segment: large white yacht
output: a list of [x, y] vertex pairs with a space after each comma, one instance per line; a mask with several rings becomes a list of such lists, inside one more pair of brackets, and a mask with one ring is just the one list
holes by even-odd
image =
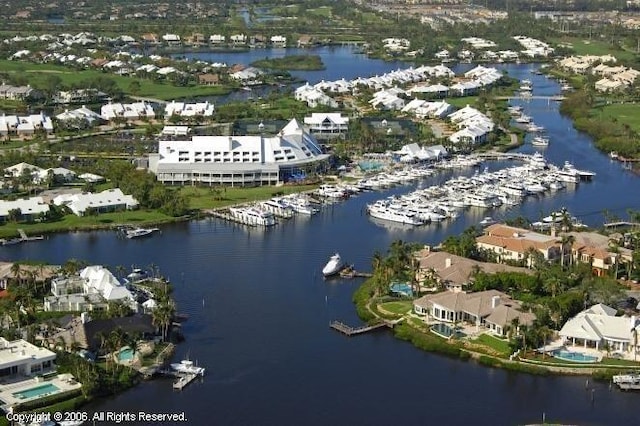
[[344, 269], [345, 265], [340, 256], [339, 253], [335, 253], [335, 254], [331, 256], [329, 260], [323, 268], [322, 271], [323, 275], [326, 277], [334, 275], [338, 273], [343, 269]]
[[380, 219], [412, 225], [423, 225], [425, 222], [419, 219], [414, 212], [407, 211], [399, 209], [390, 208], [388, 204], [383, 201], [378, 201], [375, 203], [366, 207], [371, 216]]
[[204, 367], [199, 367], [194, 365], [193, 361], [186, 359], [188, 360], [183, 360], [178, 363], [173, 363], [170, 365], [173, 370], [179, 373], [188, 374], [200, 375], [204, 375], [205, 369]]
[[266, 227], [275, 225], [276, 221], [273, 214], [255, 207], [238, 207], [229, 209], [232, 216], [242, 223], [255, 226], [264, 226]]

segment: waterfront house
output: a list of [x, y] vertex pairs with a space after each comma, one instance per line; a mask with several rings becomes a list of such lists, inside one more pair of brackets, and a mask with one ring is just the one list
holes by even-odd
[[138, 309], [136, 300], [131, 292], [107, 269], [100, 265], [93, 265], [85, 268], [77, 275], [59, 277], [52, 280], [51, 285], [51, 296], [44, 297], [44, 311], [88, 311], [108, 309], [108, 302], [121, 302], [130, 307], [134, 312]]
[[226, 38], [224, 35], [218, 34], [214, 34], [209, 36], [209, 43], [212, 44], [221, 44], [226, 42]]
[[230, 36], [230, 39], [231, 43], [236, 44], [246, 44], [247, 40], [247, 36], [244, 34], [234, 34]]
[[49, 205], [44, 202], [43, 198], [38, 196], [25, 199], [19, 199], [10, 201], [4, 200], [0, 200], [0, 222], [4, 222], [9, 221], [14, 211], [17, 213], [15, 219], [19, 222], [25, 221], [30, 222], [34, 221], [49, 212], [50, 208]]
[[603, 304], [597, 304], [586, 309], [567, 321], [559, 332], [560, 336], [564, 338], [566, 343], [575, 346], [581, 345], [586, 348], [594, 348], [598, 350], [604, 350], [624, 352], [632, 350], [634, 345], [634, 335], [640, 331], [640, 325], [636, 317], [616, 316], [617, 310]]
[[610, 237], [600, 234], [592, 232], [569, 232], [567, 233], [560, 233], [558, 237], [572, 237], [573, 241], [570, 248], [571, 262], [577, 262], [586, 263], [591, 265], [592, 273], [597, 276], [604, 276], [610, 271], [615, 271], [612, 273], [616, 276], [619, 269], [626, 269], [632, 261], [633, 254], [631, 250], [623, 247], [613, 246]]
[[338, 108], [338, 103], [334, 99], [329, 96], [325, 94], [319, 89], [306, 83], [306, 84], [296, 89], [294, 93], [295, 99], [299, 101], [307, 103], [308, 107], [315, 108], [319, 106], [327, 106], [333, 108]]
[[118, 329], [131, 336], [140, 336], [140, 338], [152, 338], [155, 334], [156, 328], [153, 324], [151, 316], [146, 314], [138, 314], [130, 316], [104, 319], [91, 319], [87, 313], [82, 313], [81, 315], [72, 319], [63, 329], [49, 338], [48, 341], [51, 346], [56, 346], [62, 341], [67, 350], [75, 346], [92, 352], [97, 353], [103, 348], [101, 336], [108, 336], [111, 331]]
[[513, 267], [507, 265], [478, 261], [459, 256], [443, 251], [433, 251], [427, 246], [426, 248], [416, 253], [415, 255], [419, 262], [419, 266], [416, 272], [416, 280], [420, 285], [428, 287], [433, 286], [446, 289], [451, 292], [462, 292], [472, 283], [475, 272], [481, 272], [492, 274], [503, 272], [514, 272], [530, 274], [532, 272], [526, 268]]
[[526, 262], [527, 266], [531, 266], [532, 258], [528, 255], [531, 250], [536, 251], [540, 253], [545, 260], [558, 260], [562, 254], [561, 245], [557, 237], [538, 233], [530, 230], [508, 226], [501, 224], [497, 224], [489, 226], [485, 230], [484, 235], [477, 237], [476, 241], [478, 248], [491, 251], [495, 254], [498, 262], [512, 261], [519, 262]]
[[119, 188], [115, 188], [96, 193], [66, 194], [57, 195], [52, 202], [56, 205], [65, 205], [75, 214], [79, 216], [83, 216], [88, 213], [100, 213], [134, 209], [138, 207], [138, 203], [133, 196], [123, 194]]
[[29, 376], [41, 375], [55, 370], [55, 364], [56, 354], [45, 348], [36, 346], [22, 339], [10, 340], [0, 337], [0, 376], [7, 378], [13, 377], [14, 379]]
[[181, 43], [181, 39], [179, 35], [175, 34], [167, 33], [162, 36], [162, 40], [169, 45], [180, 45]]
[[493, 334], [504, 336], [516, 317], [520, 325], [531, 325], [535, 319], [535, 314], [521, 311], [521, 302], [512, 299], [506, 294], [496, 290], [488, 290], [486, 291], [470, 293], [445, 291], [440, 293], [427, 295], [413, 301], [414, 313], [425, 317], [425, 321], [431, 322], [460, 323], [468, 323], [476, 326], [478, 330], [483, 327]]
[[58, 274], [61, 266], [53, 265], [37, 265], [19, 264], [19, 272], [17, 276], [13, 268], [14, 262], [0, 262], [0, 291], [8, 288], [10, 282], [16, 282], [22, 285], [27, 283], [32, 279], [37, 284], [49, 282], [49, 280]]
[[286, 47], [287, 42], [287, 38], [284, 36], [279, 35], [275, 35], [270, 38], [270, 40], [271, 44], [275, 47]]
[[319, 170], [326, 168], [329, 156], [323, 152], [315, 137], [304, 129], [297, 120], [293, 119], [275, 134], [224, 136], [192, 136], [190, 140], [160, 140], [158, 154], [149, 154], [149, 169], [155, 174], [160, 182], [179, 185], [199, 183], [207, 185], [234, 185], [239, 186], [274, 185], [288, 180], [291, 176], [304, 172]]

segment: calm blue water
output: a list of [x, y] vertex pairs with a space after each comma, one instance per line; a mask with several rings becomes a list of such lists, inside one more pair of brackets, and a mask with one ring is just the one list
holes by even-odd
[[[386, 331], [348, 338], [327, 327], [334, 318], [355, 326], [359, 323], [350, 299], [360, 280], [323, 280], [320, 270], [330, 255], [337, 251], [358, 269], [369, 270], [373, 251], [384, 251], [396, 239], [433, 244], [478, 222], [488, 213], [477, 210], [452, 223], [419, 228], [375, 224], [363, 214], [365, 204], [386, 195], [409, 191], [412, 187], [400, 187], [384, 193], [368, 193], [327, 208], [313, 218], [295, 218], [266, 231], [228, 224], [215, 220], [203, 220], [166, 226], [158, 236], [137, 240], [118, 239], [115, 232], [72, 233], [53, 236], [42, 242], [0, 248], [1, 259], [42, 259], [57, 264], [73, 257], [107, 265], [143, 266], [155, 263], [173, 281], [179, 310], [191, 316], [183, 326], [187, 340], [178, 347], [176, 360], [187, 355], [208, 370], [205, 378], [179, 393], [172, 392], [170, 380], [149, 381], [117, 397], [92, 404], [91, 410], [186, 412], [191, 424], [242, 425], [393, 425], [402, 423], [444, 425], [510, 425], [540, 422], [544, 412], [548, 421], [587, 425], [637, 425], [638, 395], [611, 390], [607, 384], [592, 383], [594, 402], [591, 390], [585, 391], [585, 378], [532, 376], [484, 367], [420, 351]], [[598, 173], [594, 181], [558, 195], [530, 200], [517, 209], [495, 211], [494, 217], [524, 214], [534, 219], [564, 205], [588, 223], [597, 224], [605, 207], [614, 212], [639, 205], [640, 180], [595, 150], [587, 137], [572, 130], [571, 123], [558, 115], [556, 104], [533, 100], [523, 106], [536, 122], [548, 128], [551, 144], [545, 152], [552, 161], [561, 165], [565, 160]], [[530, 73], [529, 66], [508, 66], [512, 75], [533, 80], [535, 93], [558, 93], [557, 84]], [[447, 175], [437, 175], [423, 185], [439, 182]], [[501, 165], [489, 162], [490, 170]]]
[[276, 58], [295, 55], [316, 55], [320, 56], [325, 66], [325, 70], [315, 71], [291, 71], [292, 75], [313, 84], [323, 80], [337, 80], [343, 78], [350, 80], [359, 77], [367, 77], [381, 74], [401, 68], [405, 68], [410, 65], [400, 61], [386, 62], [382, 60], [370, 59], [365, 55], [354, 53], [354, 46], [324, 46], [312, 48], [264, 48], [253, 49], [243, 52], [191, 52], [172, 55], [174, 57], [225, 63], [229, 65], [236, 64], [248, 65], [255, 61], [267, 58]]

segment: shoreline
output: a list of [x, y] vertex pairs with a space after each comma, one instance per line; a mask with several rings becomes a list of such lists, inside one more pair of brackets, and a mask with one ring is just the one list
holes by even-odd
[[[464, 361], [473, 360], [480, 365], [487, 367], [499, 368], [520, 373], [538, 375], [587, 376], [595, 380], [610, 381], [612, 376], [620, 372], [640, 368], [640, 366], [603, 364], [598, 365], [592, 364], [549, 363], [516, 356], [514, 360], [467, 348], [465, 344], [458, 345], [439, 337], [412, 324], [411, 315], [400, 316], [393, 314], [395, 321], [399, 318], [410, 318], [392, 329], [394, 338], [411, 343], [414, 347], [423, 351], [460, 359]], [[372, 294], [371, 280], [367, 279], [354, 292], [353, 299], [358, 317], [366, 323], [389, 319], [379, 314], [376, 310], [385, 310], [376, 306], [374, 310], [372, 306], [376, 302]]]

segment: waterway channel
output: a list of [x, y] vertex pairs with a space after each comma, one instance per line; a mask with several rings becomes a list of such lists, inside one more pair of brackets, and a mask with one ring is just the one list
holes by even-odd
[[[370, 192], [326, 208], [313, 218], [295, 218], [266, 231], [205, 219], [163, 227], [161, 235], [139, 240], [126, 240], [109, 231], [53, 235], [43, 242], [0, 248], [0, 257], [5, 260], [39, 259], [59, 264], [72, 257], [106, 265], [143, 266], [155, 263], [173, 282], [179, 311], [191, 315], [183, 327], [187, 340], [179, 345], [176, 358], [188, 356], [207, 368], [206, 377], [179, 393], [172, 391], [170, 380], [148, 381], [118, 396], [91, 404], [90, 410], [184, 412], [192, 425], [389, 425], [393, 424], [510, 425], [550, 421], [585, 425], [637, 425], [638, 394], [622, 393], [602, 383], [591, 383], [586, 391], [584, 377], [540, 377], [504, 371], [421, 351], [384, 331], [348, 338], [327, 327], [334, 318], [352, 325], [359, 324], [350, 298], [360, 280], [324, 280], [318, 271], [335, 250], [360, 270], [368, 270], [373, 251], [385, 251], [394, 239], [433, 244], [478, 222], [483, 216], [508, 217], [524, 215], [532, 219], [564, 206], [589, 225], [601, 223], [604, 209], [624, 216], [626, 208], [639, 208], [640, 179], [594, 149], [589, 138], [572, 129], [570, 121], [560, 116], [556, 102], [543, 100], [519, 101], [538, 124], [547, 128], [551, 142], [544, 152], [549, 161], [561, 165], [566, 160], [597, 173], [594, 181], [556, 195], [530, 199], [515, 209], [465, 214], [452, 223], [415, 228], [378, 225], [363, 214], [365, 204], [390, 194], [408, 192], [413, 186], [398, 187], [384, 192]], [[558, 94], [558, 83], [533, 73], [533, 65], [504, 65], [512, 77], [533, 79], [535, 95]], [[421, 185], [435, 184], [447, 176], [441, 173]], [[525, 144], [520, 150], [529, 153], [534, 149]], [[504, 164], [487, 163], [491, 170]]]

